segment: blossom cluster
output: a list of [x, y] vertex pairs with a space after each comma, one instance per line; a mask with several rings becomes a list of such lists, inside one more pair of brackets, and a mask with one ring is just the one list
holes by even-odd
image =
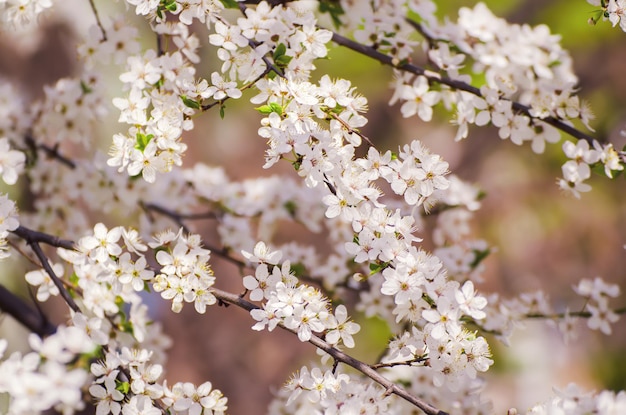
[[[106, 352], [101, 362], [91, 364], [90, 368], [76, 367], [76, 376], [69, 377], [68, 382], [73, 381], [67, 404], [78, 405], [73, 401], [69, 402], [69, 397], [81, 397], [80, 390], [87, 383], [91, 395], [97, 400], [97, 413], [129, 414], [144, 413], [161, 413], [164, 409], [180, 415], [194, 409], [208, 414], [223, 414], [226, 409], [226, 401], [221, 392], [207, 383], [196, 388], [193, 384], [179, 382], [170, 387], [159, 381], [163, 371], [162, 362], [164, 349], [169, 346], [169, 341], [160, 330], [160, 326], [149, 320], [146, 306], [138, 294], [150, 284], [155, 291], [163, 291], [162, 297], [173, 300], [173, 308], [182, 307], [182, 301], [194, 302], [198, 311], [209, 302], [212, 273], [206, 262], [209, 257], [208, 250], [199, 247], [199, 236], [169, 232], [158, 236], [149, 246], [156, 250], [156, 260], [162, 266], [159, 275], [150, 269], [144, 254], [148, 249], [135, 230], [118, 227], [110, 229], [100, 223], [94, 227], [93, 234], [85, 236], [78, 241], [75, 250], [58, 249], [59, 256], [72, 265], [73, 274], [68, 283], [73, 284], [73, 289], [81, 293], [78, 307], [82, 310], [73, 314], [71, 329], [85, 338], [92, 348], [81, 352], [93, 351], [95, 345], [101, 345]], [[27, 281], [37, 287], [37, 298], [43, 302], [51, 295], [59, 295], [59, 290], [52, 278], [62, 279], [64, 269], [61, 264], [51, 264], [54, 275], [47, 274], [43, 270], [29, 272], [26, 277]], [[41, 384], [45, 387], [46, 382], [54, 382], [57, 371], [42, 374]], [[41, 400], [42, 411], [56, 405], [56, 401]], [[74, 360], [79, 351], [67, 355], [65, 364]], [[22, 413], [18, 403], [11, 404], [16, 413]], [[20, 380], [13, 385], [24, 389], [24, 383]], [[130, 309], [124, 312], [120, 307], [130, 303]], [[177, 288], [181, 291], [180, 300], [170, 293], [178, 294]], [[73, 341], [73, 346], [78, 348], [81, 342]], [[44, 342], [53, 342], [54, 337], [48, 337]], [[127, 385], [126, 389], [119, 387], [120, 383]], [[161, 289], [164, 285], [171, 288]]]
[[0, 3], [0, 22], [5, 25], [9, 24], [14, 27], [21, 28], [34, 23], [39, 15], [53, 6], [53, 0], [5, 0]]
[[[250, 291], [250, 298], [257, 301], [264, 299], [263, 307], [251, 310], [250, 314], [257, 323], [253, 326], [253, 330], [263, 330], [266, 326], [270, 332], [279, 324], [297, 333], [298, 337], [301, 341], [309, 341], [314, 332], [320, 334], [324, 332], [326, 341], [332, 345], [336, 345], [341, 341], [347, 348], [355, 345], [352, 335], [357, 333], [360, 329], [359, 325], [349, 320], [345, 306], [340, 305], [336, 308], [334, 316], [329, 310], [329, 301], [315, 288], [298, 283], [298, 279], [291, 274], [290, 261], [285, 261], [280, 267], [275, 264], [282, 254], [279, 250], [268, 254], [264, 242], [259, 242], [255, 247], [255, 254], [244, 253], [247, 258], [261, 262], [256, 268], [255, 276], [246, 276], [243, 281], [244, 285]], [[272, 274], [268, 270], [268, 264], [273, 265]]]
[[[389, 58], [395, 75], [391, 104], [399, 101], [401, 115], [431, 121], [437, 104], [454, 112], [458, 140], [467, 136], [470, 125], [497, 127], [499, 137], [519, 145], [528, 141], [537, 154], [562, 138], [557, 128], [579, 122], [590, 129], [591, 112], [578, 95], [570, 56], [545, 26], [512, 25], [494, 16], [484, 4], [460, 9], [457, 21], [437, 18], [435, 3], [429, 0], [318, 3], [337, 25], [337, 34], [322, 28], [309, 2], [238, 2], [211, 0], [126, 0], [137, 15], [145, 16], [158, 40], [155, 49], [142, 49], [138, 29], [117, 18], [94, 26], [77, 50], [85, 68], [81, 74], [45, 87], [43, 97], [27, 105], [9, 83], [0, 81], [0, 173], [6, 184], [14, 184], [25, 171], [35, 213], [24, 213], [19, 220], [35, 229], [77, 240], [74, 249], [58, 248], [58, 260], [38, 257], [44, 269], [27, 272], [24, 279], [35, 288], [38, 302], [62, 295], [71, 309], [70, 325], [43, 339], [31, 337], [32, 354], [13, 354], [0, 363], [0, 392], [10, 393], [10, 413], [29, 413], [53, 409], [69, 413], [82, 408], [83, 390], [95, 398], [97, 414], [224, 414], [227, 400], [210, 382], [168, 384], [161, 379], [168, 340], [150, 318], [141, 292], [156, 291], [177, 313], [189, 302], [199, 314], [221, 299], [210, 263], [213, 254], [225, 256], [250, 272], [241, 279], [246, 292], [237, 299], [249, 309], [256, 330], [286, 328], [304, 342], [324, 343], [326, 352], [355, 347], [360, 325], [350, 319], [346, 292], [359, 299], [354, 307], [366, 317], [382, 318], [394, 335], [377, 367], [382, 377], [455, 414], [488, 413], [491, 404], [480, 397], [484, 384], [478, 375], [494, 364], [484, 332], [494, 333], [505, 342], [518, 322], [529, 316], [560, 317], [559, 327], [568, 335], [573, 317], [588, 317], [587, 325], [608, 335], [618, 318], [607, 300], [619, 296], [619, 288], [598, 278], [581, 282], [573, 289], [587, 301], [582, 312], [554, 315], [543, 292], [529, 293], [507, 301], [477, 292], [475, 284], [481, 282], [482, 261], [493, 249], [471, 235], [470, 222], [482, 196], [478, 188], [449, 173], [449, 163], [416, 139], [393, 150], [378, 149], [359, 129], [367, 124], [367, 101], [348, 80], [315, 75], [316, 60], [327, 57], [329, 43], [343, 34], [360, 43], [362, 53]], [[256, 92], [250, 99], [261, 119], [257, 135], [266, 140], [265, 169], [286, 160], [304, 184], [275, 176], [231, 182], [222, 168], [203, 165], [182, 169], [187, 146], [183, 136], [200, 113], [217, 107], [223, 117], [228, 100], [241, 98], [248, 88]], [[358, 374], [347, 374], [324, 353], [321, 363], [303, 367], [276, 396], [269, 413], [406, 413], [416, 408]], [[589, 190], [590, 169], [600, 164], [609, 178], [623, 170], [623, 154], [608, 144], [582, 140], [562, 144], [566, 158], [558, 185], [576, 196]], [[114, 134], [108, 157], [93, 153], [96, 127], [108, 110], [100, 65], [118, 65], [124, 95], [111, 101], [127, 131]], [[530, 413], [573, 413], [621, 408], [623, 396], [604, 392], [586, 401], [574, 392], [532, 409]], [[304, 243], [273, 244], [276, 229], [286, 222], [323, 235], [325, 254]], [[0, 1], [3, 18], [16, 22], [30, 20], [53, 3], [48, 0]], [[199, 75], [201, 39], [193, 31], [195, 22], [203, 24], [221, 67], [204, 78]], [[6, 256], [5, 239], [18, 228], [16, 204], [0, 195], [0, 257]], [[205, 246], [190, 219], [214, 219], [219, 249]], [[137, 222], [138, 228], [89, 223], [110, 213]], [[427, 213], [437, 214], [432, 235], [433, 253], [421, 246]], [[620, 2], [599, 2], [614, 25], [624, 22]], [[69, 159], [62, 152], [80, 142], [86, 158]], [[431, 69], [418, 68], [409, 62], [422, 49]], [[225, 12], [226, 7], [238, 8], [239, 14]], [[179, 231], [165, 230], [174, 222]]]
[[590, 149], [588, 141], [580, 140], [575, 144], [570, 141], [565, 141], [563, 145], [563, 150], [565, 154], [570, 160], [565, 163], [562, 167], [563, 177], [558, 183], [561, 189], [569, 191], [580, 199], [580, 192], [586, 192], [591, 190], [591, 186], [583, 182], [591, 176], [591, 167], [600, 161], [604, 166], [604, 171], [607, 177], [613, 178], [613, 171], [621, 171], [625, 169], [621, 163], [617, 152], [610, 143], [603, 146], [595, 140], [593, 144], [594, 148]]
[[151, 353], [146, 350], [134, 350], [123, 348], [118, 352], [114, 353], [108, 352], [102, 361], [91, 365], [90, 371], [95, 379], [89, 388], [89, 393], [97, 400], [96, 409], [97, 413], [120, 415], [130, 415], [143, 414], [156, 415], [165, 412], [180, 415], [191, 413], [200, 413], [210, 415], [223, 415], [227, 409], [227, 400], [219, 390], [213, 388], [211, 382], [205, 382], [197, 387], [193, 384], [188, 382], [178, 382], [169, 387], [164, 381], [161, 385], [158, 381], [163, 371], [163, 366], [150, 361]]
[[592, 329], [599, 330], [608, 335], [612, 332], [610, 324], [615, 323], [619, 320], [619, 316], [610, 309], [608, 300], [619, 296], [620, 292], [619, 286], [615, 284], [608, 284], [602, 279], [597, 277], [592, 280], [587, 279], [583, 279], [574, 289], [578, 295], [586, 298], [587, 302], [584, 308], [591, 314], [587, 322], [588, 327]]
[[[591, 413], [606, 414], [617, 414], [626, 411], [626, 394], [623, 390], [617, 393], [610, 391], [602, 391], [598, 393], [586, 392], [580, 389], [576, 384], [570, 383], [567, 387], [562, 390], [555, 390], [556, 396], [544, 403], [535, 406], [527, 412], [530, 415], [579, 415]], [[508, 412], [515, 415], [518, 411], [512, 410]]]
[[[72, 413], [85, 407], [81, 390], [87, 381], [88, 375], [86, 371], [75, 363], [75, 357], [82, 355], [89, 355], [94, 352], [96, 346], [85, 332], [79, 328], [72, 326], [59, 326], [54, 334], [42, 339], [35, 334], [29, 335], [29, 343], [32, 351], [28, 353], [14, 352], [0, 363], [0, 393], [8, 393], [10, 412], [15, 414], [28, 413], [39, 413], [53, 408], [59, 412]], [[4, 357], [7, 346], [7, 340], [0, 339], [0, 358]]]
[[156, 252], [156, 260], [161, 266], [160, 274], [156, 275], [153, 287], [155, 291], [160, 292], [164, 299], [172, 300], [172, 311], [180, 312], [184, 302], [194, 303], [194, 307], [198, 313], [204, 313], [207, 305], [215, 304], [217, 300], [211, 292], [211, 286], [215, 283], [215, 278], [208, 262], [210, 258], [210, 251], [201, 247], [201, 241], [198, 235], [191, 235], [184, 237], [179, 231], [178, 235], [171, 233], [166, 233], [159, 239], [158, 244], [150, 245], [154, 248], [160, 245], [170, 247]]

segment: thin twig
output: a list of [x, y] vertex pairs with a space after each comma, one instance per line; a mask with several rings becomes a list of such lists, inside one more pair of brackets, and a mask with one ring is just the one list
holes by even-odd
[[349, 126], [349, 124], [335, 113], [331, 111], [329, 112], [331, 117], [336, 120], [346, 129], [348, 133], [352, 134], [356, 134], [369, 144], [370, 146], [375, 148], [375, 146], [369, 138], [357, 130], [356, 130]]
[[75, 162], [66, 156], [65, 156], [58, 151], [58, 144], [53, 147], [43, 144], [37, 143], [30, 133], [25, 136], [25, 142], [34, 152], [38, 149], [42, 150], [46, 155], [59, 161], [63, 164], [72, 169], [74, 169], [77, 167]]
[[377, 370], [383, 368], [388, 368], [398, 366], [410, 366], [414, 363], [422, 363], [427, 361], [428, 359], [427, 357], [419, 356], [412, 359], [405, 361], [394, 362], [382, 363], [375, 364], [370, 366], [372, 369]]
[[61, 296], [72, 310], [75, 312], [80, 312], [80, 309], [65, 287], [63, 283], [53, 270], [47, 257], [37, 242], [27, 242], [31, 247], [36, 255], [39, 259], [43, 268], [48, 274], [57, 288], [58, 288]]
[[19, 226], [16, 230], [11, 232], [25, 240], [40, 261], [41, 265], [50, 277], [59, 290], [62, 297], [66, 302], [70, 308], [78, 313], [80, 310], [67, 290], [59, 277], [55, 273], [51, 266], [47, 257], [41, 248], [40, 243], [44, 243], [53, 246], [71, 250], [75, 250], [74, 242], [62, 239], [58, 237]]
[[99, 27], [103, 37], [102, 41], [106, 41], [107, 40], [107, 36], [106, 31], [103, 26], [99, 17], [99, 15], [96, 7], [95, 6], [94, 0], [89, 0], [90, 5], [94, 14], [98, 27]]
[[[164, 207], [151, 203], [146, 203], [140, 202], [141, 207], [148, 213], [152, 211], [168, 217], [184, 230], [185, 233], [190, 233], [189, 228], [184, 223], [184, 219], [191, 219], [187, 217]], [[226, 248], [218, 248], [204, 242], [202, 244], [214, 254], [239, 267], [240, 269], [249, 265], [247, 263], [231, 256]]]

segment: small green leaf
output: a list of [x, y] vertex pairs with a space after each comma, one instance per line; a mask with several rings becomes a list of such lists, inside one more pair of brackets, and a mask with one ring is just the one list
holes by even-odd
[[281, 55], [281, 56], [275, 59], [274, 60], [275, 63], [281, 68], [288, 66], [293, 57], [291, 56], [285, 55]]
[[225, 105], [221, 104], [220, 106], [220, 110], [219, 112], [221, 119], [224, 119], [225, 113]]
[[82, 92], [85, 94], [93, 92], [93, 90], [83, 81], [81, 81], [80, 84]]
[[128, 382], [122, 382], [118, 380], [116, 380], [116, 390], [120, 391], [121, 392], [125, 395], [129, 393], [130, 389], [130, 383]]
[[274, 51], [273, 56], [274, 61], [275, 61], [284, 55], [285, 55], [286, 51], [286, 45], [282, 43], [281, 43], [277, 45]]
[[424, 299], [431, 307], [436, 309], [436, 303], [428, 294], [424, 293], [422, 295], [422, 299]]
[[596, 163], [591, 166], [591, 171], [601, 176], [606, 176], [603, 163]]
[[256, 107], [255, 110], [256, 110], [262, 114], [266, 115], [271, 113], [273, 112], [270, 106], [268, 105], [261, 105], [263, 106]]
[[290, 264], [290, 268], [292, 273], [297, 277], [301, 277], [305, 275], [306, 271], [306, 270], [305, 266], [301, 263], [299, 262], [294, 264]]
[[140, 132], [139, 131], [136, 135], [136, 141], [135, 148], [143, 152], [148, 144], [154, 136], [155, 135], [151, 134], [146, 135]]
[[70, 283], [73, 285], [78, 285], [79, 278], [76, 273], [72, 273], [72, 274], [69, 278]]
[[475, 257], [470, 266], [473, 270], [474, 269], [491, 253], [491, 249], [480, 250], [475, 249], [473, 252], [475, 256]]
[[319, 3], [319, 11], [322, 13], [329, 13], [333, 22], [334, 26], [337, 28], [341, 26], [342, 24], [340, 16], [346, 13], [341, 6], [340, 2], [336, 1], [324, 1]]
[[178, 6], [175, 0], [163, 0], [162, 4], [165, 9], [171, 12], [175, 12], [176, 11]]
[[239, 5], [237, 1], [235, 0], [220, 0], [224, 7], [228, 9], [234, 9], [239, 8]]
[[273, 102], [266, 105], [264, 105], [254, 108], [262, 114], [266, 115], [274, 112], [280, 115], [284, 114], [283, 113], [283, 109], [281, 105], [277, 103]]
[[295, 216], [297, 212], [297, 205], [294, 201], [290, 200], [289, 200], [283, 204], [283, 206], [287, 211], [291, 217], [295, 217]]
[[181, 98], [183, 102], [185, 105], [186, 106], [193, 109], [200, 109], [200, 103], [195, 100], [191, 99], [184, 95], [182, 95]]
[[381, 272], [389, 266], [389, 262], [381, 262], [379, 263], [370, 263], [369, 267], [370, 271], [370, 276], [374, 275]]

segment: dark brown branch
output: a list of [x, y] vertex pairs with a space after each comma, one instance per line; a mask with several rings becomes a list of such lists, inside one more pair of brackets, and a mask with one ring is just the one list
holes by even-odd
[[[479, 97], [483, 97], [479, 89], [462, 81], [455, 80], [450, 78], [409, 63], [398, 63], [397, 59], [382, 53], [371, 47], [359, 43], [333, 32], [332, 40], [339, 45], [346, 47], [356, 52], [403, 71], [426, 77], [430, 83], [436, 83], [449, 86], [453, 89], [467, 92]], [[580, 131], [561, 120], [551, 116], [544, 118], [533, 117], [530, 113], [530, 107], [514, 101], [512, 101], [512, 108], [517, 112], [550, 125], [564, 132], [577, 139], [587, 141], [593, 145], [594, 138]]]
[[106, 41], [107, 39], [107, 35], [105, 30], [102, 24], [96, 7], [95, 6], [94, 0], [89, 0], [90, 5], [92, 9], [95, 19], [100, 30], [102, 34], [102, 41]]
[[[370, 366], [335, 348], [319, 337], [313, 334], [308, 342], [332, 356], [335, 360], [351, 366], [382, 386], [391, 394], [399, 396], [420, 409], [428, 415], [449, 415], [445, 412], [438, 409], [419, 398], [411, 394], [405, 389], [397, 385], [380, 374]], [[259, 307], [237, 295], [216, 289], [212, 292], [220, 301], [240, 307], [248, 311], [259, 308]], [[293, 333], [296, 332], [280, 324], [280, 327]]]
[[[184, 220], [195, 219], [190, 215], [180, 214], [164, 207], [151, 203], [145, 203], [141, 202], [140, 205], [147, 213], [153, 211], [169, 218], [182, 228], [185, 233], [190, 233], [189, 228], [184, 224]], [[205, 242], [202, 244], [214, 254], [236, 265], [240, 268], [243, 268], [247, 266], [245, 262], [235, 258], [230, 255], [227, 249], [221, 249], [210, 245]], [[205, 216], [200, 219], [207, 218]]]
[[75, 250], [74, 242], [69, 240], [62, 239], [56, 236], [33, 230], [30, 229], [23, 226], [19, 226], [16, 230], [12, 231], [12, 233], [21, 238], [25, 240], [28, 244], [35, 243], [45, 243], [45, 244], [70, 250]]
[[0, 284], [0, 310], [11, 316], [22, 325], [39, 336], [42, 337], [52, 334], [56, 331], [56, 327], [47, 320], [44, 315], [35, 310], [24, 301]]
[[59, 161], [63, 164], [72, 169], [74, 169], [77, 167], [75, 162], [69, 158], [65, 156], [58, 151], [58, 144], [53, 147], [48, 146], [44, 144], [40, 144], [36, 142], [34, 138], [30, 135], [25, 135], [25, 142], [34, 152], [38, 149], [42, 150], [46, 155]]
[[419, 356], [412, 359], [405, 361], [382, 363], [375, 364], [370, 366], [372, 369], [377, 370], [382, 368], [386, 368], [398, 366], [409, 366], [413, 364], [414, 363], [421, 363], [425, 362], [429, 359], [428, 358], [423, 356]]
[[40, 261], [41, 265], [48, 274], [59, 291], [61, 296], [72, 310], [79, 312], [80, 310], [58, 276], [56, 275], [49, 262], [48, 258], [41, 248], [40, 243], [44, 243], [53, 246], [71, 250], [75, 249], [74, 243], [68, 240], [64, 240], [52, 235], [47, 234], [29, 229], [22, 226], [20, 226], [15, 230], [11, 232], [25, 240]]
[[[309, 342], [330, 355], [337, 361], [344, 363], [356, 369], [384, 387], [388, 391], [406, 400], [422, 410], [428, 415], [449, 415], [445, 412], [441, 411], [420, 399], [381, 375], [372, 367], [333, 347], [317, 336], [312, 336]], [[80, 312], [78, 307], [54, 272], [40, 246], [39, 241], [51, 245], [68, 249], [75, 249], [72, 241], [63, 240], [54, 236], [31, 230], [20, 226], [14, 233], [24, 239], [31, 247], [44, 268], [59, 290], [62, 296], [70, 307], [76, 312]], [[259, 307], [238, 295], [215, 289], [213, 293], [219, 301], [237, 306], [249, 311]], [[243, 267], [245, 263], [220, 252], [211, 250], [221, 256]], [[163, 214], [168, 215], [169, 210], [160, 207], [156, 209], [150, 205], [142, 204], [143, 209], [151, 209]], [[283, 329], [293, 332], [295, 331], [280, 325]], [[27, 327], [31, 327], [34, 323], [29, 321]], [[0, 290], [0, 300], [2, 300], [2, 294]], [[175, 219], [175, 215], [168, 216]]]
[[175, 212], [169, 209], [163, 207], [159, 205], [152, 203], [142, 203], [141, 205], [144, 210], [152, 210], [154, 211], [170, 217], [176, 219], [177, 223], [184, 220], [197, 220], [212, 219], [216, 219], [219, 217], [214, 212], [210, 211], [202, 213], [187, 213], [189, 214]]
[[[351, 366], [381, 385], [391, 394], [399, 396], [422, 410], [428, 415], [448, 415], [447, 413], [436, 408], [419, 398], [412, 395], [407, 391], [381, 375], [372, 367], [333, 347], [317, 336], [312, 336], [309, 342], [332, 356], [335, 360]], [[64, 240], [51, 235], [31, 230], [20, 226], [13, 233], [25, 240], [31, 247], [50, 277], [58, 288], [62, 296], [73, 311], [80, 312], [80, 310], [63, 285], [62, 281], [57, 277], [39, 243], [46, 243], [50, 245], [75, 250], [73, 241]], [[219, 301], [237, 306], [249, 311], [259, 307], [238, 295], [215, 289], [213, 293]], [[145, 210], [155, 210], [176, 220], [176, 215], [168, 215], [169, 210], [160, 207], [156, 209], [152, 205], [141, 204]], [[245, 263], [216, 250], [217, 254], [243, 267]], [[31, 314], [25, 324], [27, 328], [36, 327], [40, 322], [40, 318], [33, 322]], [[281, 325], [282, 328], [294, 333], [296, 332]], [[2, 293], [0, 289], [0, 300], [3, 300]], [[17, 309], [22, 314], [22, 307]], [[5, 307], [3, 302], [0, 307]]]
[[37, 242], [29, 242], [29, 244], [40, 261], [42, 266], [59, 290], [61, 296], [72, 310], [76, 312], [80, 312], [80, 310], [58, 276], [56, 274], [52, 268], [47, 257]]
[[[540, 313], [528, 313], [523, 317], [530, 319], [562, 319], [567, 316], [571, 317], [588, 318], [592, 316], [591, 312], [585, 311], [571, 311], [567, 313], [542, 314]], [[616, 314], [626, 314], [626, 307], [617, 309], [611, 311]]]
[[426, 40], [428, 44], [428, 48], [430, 49], [434, 48], [437, 39], [433, 38], [424, 28], [423, 25], [411, 19], [407, 18], [404, 20], [410, 25]]

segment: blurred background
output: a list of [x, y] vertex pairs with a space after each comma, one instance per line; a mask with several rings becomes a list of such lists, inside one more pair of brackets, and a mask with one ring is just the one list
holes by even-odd
[[[597, 277], [625, 286], [626, 197], [624, 176], [612, 181], [600, 176], [591, 179], [593, 190], [578, 200], [563, 194], [555, 183], [565, 159], [559, 145], [549, 147], [544, 155], [534, 155], [529, 146], [521, 148], [498, 138], [495, 128], [472, 128], [467, 140], [454, 144], [455, 129], [442, 111], [429, 123], [399, 117], [399, 107], [389, 107], [391, 70], [346, 49], [333, 47], [328, 60], [319, 62], [316, 78], [325, 73], [350, 80], [369, 101], [368, 124], [362, 131], [382, 149], [393, 149], [417, 138], [450, 163], [450, 170], [464, 180], [477, 184], [487, 195], [474, 219], [474, 234], [498, 249], [486, 261], [485, 283], [476, 288], [483, 293], [497, 292], [506, 297], [541, 289], [547, 292], [556, 311], [581, 309], [583, 305], [570, 288], [581, 279]], [[272, 395], [293, 372], [316, 357], [312, 346], [300, 343], [294, 335], [276, 329], [273, 333], [251, 331], [252, 320], [244, 310], [211, 306], [205, 315], [199, 315], [188, 305], [179, 316], [171, 313], [167, 303], [157, 300], [157, 315], [174, 342], [167, 367], [168, 384], [184, 380], [199, 384], [208, 379], [229, 398], [230, 415], [263, 413]], [[510, 406], [522, 410], [551, 396], [553, 386], [564, 388], [570, 380], [588, 389], [626, 389], [626, 324], [623, 319], [613, 326], [613, 334], [607, 337], [580, 326], [578, 340], [566, 345], [557, 332], [542, 322], [530, 322], [517, 332], [508, 348], [489, 338], [496, 363], [486, 377], [499, 380], [488, 384], [486, 396], [494, 400], [495, 413], [505, 413]], [[589, 101], [597, 117], [593, 124], [599, 137], [608, 137], [619, 150], [626, 142], [618, 133], [626, 124], [626, 34], [607, 22], [591, 28], [587, 22], [594, 8], [583, 0], [520, 0], [504, 2], [485, 1], [495, 14], [517, 23], [545, 24], [562, 37], [562, 45], [572, 54], [576, 72], [580, 79], [580, 96]], [[60, 3], [60, 11], [42, 21], [39, 29], [20, 35], [0, 34], [0, 75], [20, 85], [28, 99], [41, 96], [41, 86], [78, 71], [73, 44], [92, 22], [87, 2], [75, 0]], [[249, 110], [248, 95], [238, 102], [230, 104], [224, 121], [215, 110], [197, 118], [195, 129], [185, 138], [189, 148], [185, 162], [187, 168], [197, 161], [224, 166], [232, 180], [279, 173], [295, 176], [291, 167], [285, 164], [269, 171], [262, 169], [265, 141], [256, 135], [260, 117]], [[375, 359], [385, 345], [388, 333], [380, 324], [355, 316], [365, 329], [357, 337], [356, 357], [369, 361]], [[213, 264], [219, 287], [236, 293], [241, 290], [238, 270], [216, 257]], [[1, 283], [22, 291], [24, 298], [28, 298], [24, 285], [16, 281], [31, 266], [4, 262], [0, 264]], [[441, 14], [455, 18], [459, 7], [475, 5], [473, 1], [449, 0], [437, 2]], [[119, 130], [112, 122], [113, 129], [102, 128], [101, 149], [107, 151], [112, 133]], [[4, 316], [0, 328], [13, 336], [20, 328]], [[104, 15], [124, 5], [111, 2], [95, 2]], [[212, 68], [198, 68], [201, 74], [211, 73]], [[206, 228], [204, 236], [214, 235], [214, 229]], [[208, 56], [215, 51], [205, 47], [202, 52]], [[64, 321], [61, 310], [57, 322]]]

